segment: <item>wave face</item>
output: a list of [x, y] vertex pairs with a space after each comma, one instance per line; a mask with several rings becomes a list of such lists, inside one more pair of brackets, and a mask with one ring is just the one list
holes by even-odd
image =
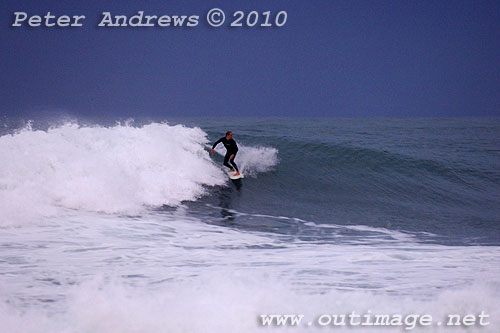
[[[236, 137], [249, 144], [270, 146], [277, 149], [279, 164], [268, 173], [260, 174], [254, 181], [245, 183], [246, 191], [240, 193], [241, 200], [230, 203], [240, 211], [294, 217], [323, 224], [364, 225], [413, 232], [431, 233], [442, 236], [435, 241], [448, 244], [500, 244], [500, 148], [499, 142], [500, 123], [498, 119], [364, 119], [296, 119], [268, 120], [242, 120], [233, 124]], [[205, 127], [210, 134], [223, 130], [219, 124], [207, 122]], [[218, 199], [212, 199], [211, 204], [219, 204]]]
[[[261, 329], [257, 321], [260, 314], [304, 314], [309, 321], [323, 314], [367, 313], [429, 314], [440, 320], [453, 313], [490, 315], [491, 325], [481, 330], [494, 333], [499, 326], [500, 268], [500, 119], [355, 120], [351, 119], [175, 119], [116, 123], [103, 120], [85, 124], [80, 122], [32, 123], [22, 126], [1, 123], [0, 154], [0, 280], [0, 298], [0, 320], [8, 332], [108, 332], [167, 331], [254, 332]], [[211, 144], [231, 129], [240, 148], [235, 161], [246, 176], [240, 181], [229, 181], [222, 163], [225, 148], [219, 146], [214, 157], [209, 155]], [[323, 331], [322, 327], [300, 327], [296, 331]], [[449, 331], [432, 326], [431, 331]]]

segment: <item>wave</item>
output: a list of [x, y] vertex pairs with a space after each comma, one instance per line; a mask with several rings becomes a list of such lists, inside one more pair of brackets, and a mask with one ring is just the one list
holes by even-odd
[[413, 202], [435, 203], [437, 201], [444, 204], [452, 203], [477, 202], [479, 196], [483, 201], [496, 199], [500, 182], [500, 172], [482, 161], [451, 159], [444, 153], [439, 156], [424, 156], [413, 151], [404, 152], [372, 148], [367, 144], [362, 147], [354, 144], [341, 142], [324, 142], [317, 140], [290, 138], [276, 138], [280, 150], [280, 154], [285, 162], [282, 175], [288, 179], [297, 178], [304, 179], [299, 184], [301, 188], [308, 184], [312, 187], [319, 188], [327, 186], [337, 193], [367, 194], [374, 193], [379, 197], [403, 199]]
[[[21, 220], [31, 220], [56, 214], [61, 208], [109, 213], [136, 213], [146, 206], [177, 205], [184, 201], [193, 201], [206, 194], [208, 187], [226, 184], [227, 179], [221, 167], [211, 159], [205, 148], [208, 142], [207, 134], [198, 127], [191, 128], [181, 125], [172, 126], [167, 123], [156, 123], [135, 127], [128, 123], [108, 127], [98, 126], [81, 126], [76, 123], [67, 123], [43, 130], [35, 130], [29, 124], [14, 133], [0, 136], [0, 152], [4, 158], [0, 166], [0, 225], [12, 225]], [[244, 147], [240, 157], [244, 168], [251, 174], [266, 170], [276, 161], [270, 158], [278, 152], [266, 148]]]
[[362, 147], [354, 144], [291, 139], [276, 139], [280, 141], [280, 147], [287, 147], [288, 150], [299, 152], [297, 155], [297, 160], [304, 160], [303, 153], [308, 157], [313, 156], [315, 160], [322, 162], [330, 167], [330, 171], [340, 171], [344, 169], [351, 170], [368, 170], [381, 173], [399, 173], [406, 176], [415, 177], [424, 173], [428, 175], [432, 175], [446, 179], [453, 182], [464, 182], [464, 178], [468, 176], [478, 177], [483, 180], [493, 182], [500, 185], [498, 174], [494, 173], [490, 170], [484, 170], [472, 167], [468, 164], [464, 165], [447, 160], [444, 156], [441, 159], [420, 157], [411, 152], [407, 154], [392, 151], [370, 148], [366, 145]]

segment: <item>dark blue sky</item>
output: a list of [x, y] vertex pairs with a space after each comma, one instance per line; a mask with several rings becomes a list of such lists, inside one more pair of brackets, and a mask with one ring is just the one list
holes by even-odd
[[[354, 1], [319, 0], [255, 1], [216, 0], [192, 1], [1, 1], [0, 40], [0, 114], [10, 116], [51, 112], [95, 116], [337, 116], [345, 117], [382, 116], [406, 117], [500, 116], [500, 1]], [[281, 10], [288, 12], [287, 24], [281, 28], [211, 28], [205, 21], [206, 12], [215, 6], [224, 9], [227, 20], [235, 10], [263, 12], [269, 10], [274, 14]], [[131, 16], [141, 9], [148, 15], [200, 15], [199, 26], [192, 28], [167, 28], [97, 27], [103, 11]], [[86, 15], [82, 28], [11, 28], [16, 10], [43, 16], [48, 11], [56, 15]]]

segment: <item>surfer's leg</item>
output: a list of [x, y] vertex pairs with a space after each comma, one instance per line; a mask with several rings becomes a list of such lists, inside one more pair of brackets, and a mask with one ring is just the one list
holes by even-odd
[[238, 167], [237, 166], [235, 162], [234, 161], [235, 156], [234, 155], [232, 159], [230, 159], [230, 162], [232, 166], [233, 166], [237, 173], [239, 173]]
[[231, 155], [230, 153], [226, 153], [225, 158], [224, 156], [224, 161], [223, 165], [231, 169], [232, 170], [234, 170], [232, 166], [228, 163], [229, 160]]
[[231, 163], [234, 168], [238, 174], [239, 171], [238, 168], [235, 162], [233, 161], [235, 160], [231, 160]]

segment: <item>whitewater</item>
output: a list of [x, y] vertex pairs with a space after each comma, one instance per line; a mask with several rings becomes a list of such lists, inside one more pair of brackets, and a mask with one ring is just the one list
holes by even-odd
[[[4, 124], [0, 138], [0, 293], [0, 318], [3, 332], [253, 332], [265, 329], [301, 332], [333, 329], [314, 326], [262, 328], [258, 320], [261, 314], [302, 314], [312, 320], [325, 313], [371, 312], [410, 314], [429, 314], [440, 319], [451, 313], [468, 314], [488, 313], [490, 325], [483, 327], [428, 327], [425, 331], [469, 331], [496, 332], [500, 326], [500, 241], [499, 120], [338, 120], [304, 119], [180, 119], [107, 123], [103, 121], [28, 122], [23, 125]], [[229, 180], [222, 165], [223, 147], [218, 147], [216, 157], [209, 156], [210, 144], [231, 129], [240, 149], [235, 159], [246, 178], [237, 182]], [[368, 327], [350, 330], [365, 332], [385, 331]], [[387, 331], [406, 331], [396, 327]]]

